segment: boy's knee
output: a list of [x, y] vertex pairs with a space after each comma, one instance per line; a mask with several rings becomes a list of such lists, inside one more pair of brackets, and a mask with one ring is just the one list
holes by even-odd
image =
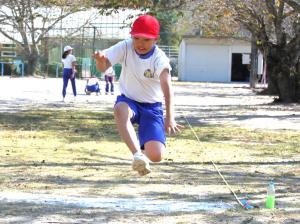
[[148, 158], [153, 162], [161, 162], [163, 158], [161, 154], [156, 154], [158, 155], [150, 155]]
[[148, 158], [153, 162], [158, 162], [162, 161], [163, 157], [164, 146], [160, 143], [156, 141], [150, 141], [145, 144], [145, 153]]

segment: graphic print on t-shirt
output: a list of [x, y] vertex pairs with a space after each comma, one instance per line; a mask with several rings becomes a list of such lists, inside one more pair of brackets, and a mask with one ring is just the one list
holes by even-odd
[[144, 72], [144, 76], [147, 78], [154, 78], [154, 73], [152, 73], [150, 69], [148, 69]]

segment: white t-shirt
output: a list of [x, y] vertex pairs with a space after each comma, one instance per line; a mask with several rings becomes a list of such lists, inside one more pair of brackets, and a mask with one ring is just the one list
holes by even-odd
[[76, 61], [76, 59], [74, 55], [70, 54], [69, 53], [65, 59], [62, 59], [63, 65], [64, 63], [64, 68], [72, 68], [72, 62]]
[[114, 71], [112, 67], [112, 66], [108, 68], [104, 73], [105, 75], [110, 76], [110, 77], [115, 75]]
[[91, 78], [89, 79], [88, 80], [87, 85], [89, 86], [96, 85], [98, 82], [98, 78]]
[[160, 81], [159, 77], [161, 73], [164, 69], [169, 69], [171, 72], [171, 68], [168, 58], [163, 51], [156, 46], [153, 55], [146, 59], [141, 59], [135, 51], [132, 42], [131, 38], [122, 41], [104, 51], [105, 56], [106, 56], [112, 65], [119, 63], [122, 65], [122, 69], [121, 74], [119, 80], [119, 89], [122, 94], [129, 98], [139, 102], [152, 103], [159, 102], [163, 102], [163, 93], [160, 85]]

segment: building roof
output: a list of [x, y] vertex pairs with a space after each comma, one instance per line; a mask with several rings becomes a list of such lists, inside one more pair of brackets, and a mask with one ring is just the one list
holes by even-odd
[[185, 43], [210, 44], [215, 44], [213, 45], [219, 44], [223, 45], [224, 44], [242, 44], [249, 45], [250, 43], [251, 42], [243, 38], [229, 37], [204, 37], [193, 35], [184, 35], [182, 39], [182, 41], [187, 42]]

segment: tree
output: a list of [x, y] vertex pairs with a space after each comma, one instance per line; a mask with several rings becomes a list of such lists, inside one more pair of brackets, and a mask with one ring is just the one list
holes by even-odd
[[[1, 5], [0, 10], [0, 33], [15, 43], [21, 48], [28, 63], [28, 74], [35, 74], [38, 63], [39, 63], [40, 53], [39, 45], [48, 32], [56, 26], [62, 20], [72, 14], [77, 12], [86, 10], [91, 7], [95, 7], [99, 9], [99, 14], [106, 14], [127, 8], [136, 9], [140, 9], [146, 11], [150, 11], [155, 14], [158, 10], [165, 9], [174, 9], [184, 4], [184, 0], [177, 1], [167, 0], [157, 0], [153, 1], [149, 0], [127, 0], [123, 1], [115, 0], [53, 0], [0, 0]], [[15, 33], [21, 34], [21, 40], [14, 36]]]
[[[39, 49], [39, 45], [47, 33], [57, 25], [61, 20], [74, 13], [84, 10], [92, 3], [88, 1], [75, 2], [72, 2], [68, 0], [1, 0], [2, 5], [0, 9], [0, 33], [18, 45], [22, 51], [28, 63], [28, 74], [35, 74], [40, 54]], [[22, 38], [18, 38], [19, 35]]]
[[178, 1], [170, 0], [121, 0], [123, 1], [117, 0], [108, 0], [106, 1], [96, 0], [94, 4], [94, 6], [104, 10], [107, 11], [107, 9], [116, 10], [127, 8], [145, 10], [155, 12], [165, 10], [178, 9], [184, 5], [186, 4], [186, 0], [176, 0]]
[[218, 34], [224, 36], [233, 34], [238, 31], [244, 30], [248, 30], [256, 41], [257, 47], [264, 52], [267, 62], [267, 68], [269, 80], [269, 90], [276, 94], [280, 102], [299, 102], [300, 98], [300, 72], [299, 68], [300, 52], [300, 4], [299, 0], [246, 0], [242, 1], [234, 0], [202, 0], [194, 13], [198, 19], [197, 25], [201, 24], [201, 30], [208, 35]]
[[[293, 0], [279, 0], [269, 1], [271, 0], [263, 2], [251, 1], [251, 4], [233, 5], [234, 8], [238, 17], [238, 21], [250, 30], [253, 36], [257, 39], [257, 43], [264, 53], [267, 61], [267, 68], [269, 76], [269, 89], [278, 95], [278, 100], [282, 102], [299, 102], [300, 98], [300, 72], [299, 68], [300, 58], [300, 5], [299, 1]], [[255, 10], [258, 5], [260, 7], [260, 11]]]
[[100, 8], [103, 13], [108, 13], [120, 10], [127, 8], [140, 9], [142, 14], [146, 12], [157, 17], [160, 22], [161, 27], [160, 38], [160, 43], [167, 45], [176, 45], [179, 43], [180, 35], [176, 28], [177, 23], [182, 14], [181, 10], [184, 9], [185, 3], [186, 5], [186, 0], [181, 0], [177, 1], [171, 0], [135, 0], [123, 1], [115, 0], [111, 0], [104, 3], [97, 3], [96, 5]]

